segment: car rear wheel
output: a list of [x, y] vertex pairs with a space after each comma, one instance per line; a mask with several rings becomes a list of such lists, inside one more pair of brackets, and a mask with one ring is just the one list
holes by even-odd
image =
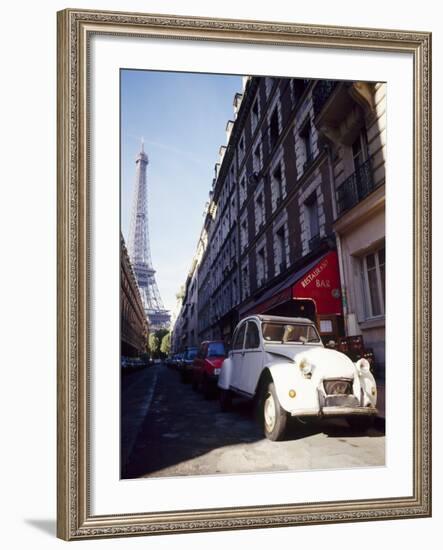
[[273, 441], [278, 441], [283, 439], [286, 431], [288, 416], [286, 412], [282, 409], [277, 396], [274, 384], [270, 383], [267, 387], [264, 393], [262, 403], [264, 433], [267, 438]]
[[232, 395], [230, 391], [224, 389], [220, 389], [219, 398], [220, 408], [222, 412], [227, 412], [231, 410], [232, 406]]

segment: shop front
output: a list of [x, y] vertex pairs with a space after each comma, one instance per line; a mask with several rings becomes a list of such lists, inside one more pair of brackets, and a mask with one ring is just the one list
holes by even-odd
[[324, 254], [289, 276], [274, 287], [269, 289], [253, 303], [247, 303], [240, 312], [240, 318], [253, 314], [263, 314], [310, 318], [316, 322], [324, 343], [327, 343], [332, 340], [336, 342], [344, 335], [344, 329], [341, 294], [341, 288], [337, 252], [333, 250]]

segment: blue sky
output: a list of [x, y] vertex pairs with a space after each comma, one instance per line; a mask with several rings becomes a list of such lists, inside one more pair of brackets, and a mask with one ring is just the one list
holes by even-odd
[[121, 208], [121, 221], [124, 238], [128, 240], [135, 176], [135, 158], [139, 150], [142, 136], [149, 159], [147, 171], [148, 191], [148, 209], [151, 252], [157, 282], [165, 307], [172, 310], [175, 305], [175, 294], [186, 279], [203, 221], [203, 211], [212, 182], [219, 147], [226, 144], [225, 127], [228, 120], [233, 118], [232, 104], [235, 93], [241, 91], [242, 84], [240, 76], [233, 76], [130, 70], [121, 70], [121, 149], [122, 153]]

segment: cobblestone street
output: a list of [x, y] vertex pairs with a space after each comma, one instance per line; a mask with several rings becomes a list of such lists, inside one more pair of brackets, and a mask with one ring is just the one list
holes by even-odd
[[239, 400], [234, 402], [233, 411], [222, 414], [217, 400], [205, 400], [202, 395], [193, 391], [191, 385], [181, 383], [179, 373], [158, 363], [153, 367], [129, 374], [124, 375], [122, 381], [122, 478], [179, 476], [184, 475], [223, 474], [274, 471], [382, 466], [385, 461], [385, 439], [383, 430], [377, 427], [364, 434], [351, 430], [345, 421], [339, 420], [317, 421], [304, 424], [293, 420], [287, 439], [281, 442], [273, 442], [265, 439], [249, 402]]

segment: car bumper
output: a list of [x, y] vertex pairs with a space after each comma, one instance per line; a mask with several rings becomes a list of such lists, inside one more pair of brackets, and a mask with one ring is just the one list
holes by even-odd
[[325, 407], [318, 409], [296, 410], [290, 412], [291, 416], [304, 417], [338, 417], [361, 416], [375, 416], [379, 413], [376, 407], [354, 407], [332, 406], [325, 406]]

